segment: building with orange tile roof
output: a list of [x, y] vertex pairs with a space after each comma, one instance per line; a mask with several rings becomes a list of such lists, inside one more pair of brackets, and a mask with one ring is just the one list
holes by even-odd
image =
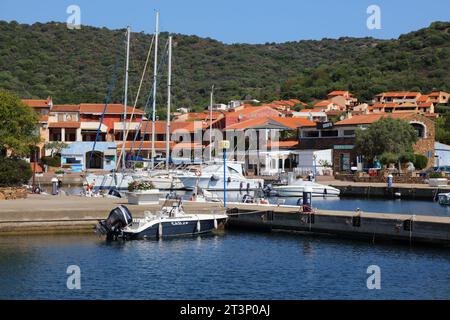
[[443, 104], [450, 105], [450, 93], [449, 93], [442, 91], [434, 91], [436, 92], [431, 92], [428, 96], [429, 101], [435, 104]]
[[[37, 114], [38, 118], [38, 124], [37, 124], [40, 136], [42, 141], [36, 145], [36, 152], [32, 152], [30, 157], [30, 161], [34, 161], [38, 160], [45, 155], [45, 144], [49, 138], [49, 132], [48, 127], [49, 117], [50, 111], [53, 105], [52, 98], [48, 97], [47, 99], [21, 99], [22, 103], [32, 108], [33, 111]], [[35, 159], [36, 155], [38, 159]]]
[[376, 95], [373, 99], [373, 103], [399, 103], [397, 104], [404, 103], [416, 103], [418, 98], [420, 98], [421, 94], [420, 92], [398, 91], [400, 92], [384, 92]]
[[325, 128], [313, 127], [305, 127], [300, 129], [299, 136], [300, 148], [317, 150], [333, 148], [333, 168], [334, 172], [349, 172], [352, 163], [356, 166], [359, 155], [354, 152], [355, 133], [357, 129], [364, 129], [380, 119], [389, 117], [406, 121], [415, 129], [419, 137], [418, 141], [414, 146], [415, 153], [424, 155], [429, 159], [428, 163], [430, 167], [434, 161], [435, 125], [433, 121], [422, 115], [415, 112], [387, 113], [380, 112], [361, 115], [351, 116]]

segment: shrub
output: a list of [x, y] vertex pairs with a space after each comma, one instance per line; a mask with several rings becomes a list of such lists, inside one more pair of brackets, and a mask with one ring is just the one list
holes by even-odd
[[383, 164], [388, 165], [392, 163], [396, 163], [398, 160], [398, 155], [395, 154], [390, 152], [384, 152], [379, 158], [380, 162]]
[[14, 158], [6, 158], [2, 157], [0, 160], [0, 186], [19, 186], [23, 184], [28, 184], [29, 181], [33, 173], [31, 167], [29, 163], [23, 160]]
[[129, 192], [137, 191], [141, 191], [150, 190], [154, 188], [153, 184], [149, 181], [134, 181], [129, 184], [128, 189]]
[[137, 168], [143, 168], [144, 166], [143, 162], [135, 162], [134, 167]]
[[425, 169], [428, 163], [428, 159], [426, 156], [418, 154], [416, 154], [414, 158], [414, 163], [413, 161], [414, 167], [418, 170]]
[[443, 173], [437, 172], [433, 172], [429, 174], [429, 178], [441, 178], [443, 177], [442, 174]]
[[411, 152], [408, 152], [401, 154], [399, 157], [400, 162], [403, 163], [411, 162], [414, 163], [415, 159], [415, 155]]
[[60, 167], [61, 165], [61, 161], [60, 157], [50, 157], [46, 156], [41, 158], [43, 163], [49, 166], [54, 167]]

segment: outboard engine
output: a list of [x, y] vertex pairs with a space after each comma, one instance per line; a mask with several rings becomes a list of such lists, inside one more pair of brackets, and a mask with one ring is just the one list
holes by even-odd
[[116, 238], [125, 227], [129, 225], [132, 221], [132, 216], [129, 210], [126, 206], [121, 205], [121, 206], [114, 208], [110, 213], [107, 219], [99, 222], [96, 227], [96, 233], [107, 236], [107, 239], [112, 239]]
[[123, 198], [122, 197], [119, 191], [115, 188], [111, 188], [110, 190], [109, 188], [108, 195], [109, 196], [115, 197], [119, 198]]

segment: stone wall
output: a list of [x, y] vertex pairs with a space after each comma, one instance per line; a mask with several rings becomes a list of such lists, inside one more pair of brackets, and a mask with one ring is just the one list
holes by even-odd
[[0, 188], [0, 200], [20, 199], [26, 198], [27, 196], [27, 189], [22, 187], [7, 187], [3, 188]]
[[[340, 174], [335, 175], [336, 180], [347, 181], [357, 182], [372, 183], [387, 183], [387, 174], [380, 174], [376, 176], [372, 176], [372, 177], [365, 175], [362, 176], [357, 174]], [[425, 183], [424, 179], [423, 177], [413, 176], [409, 174], [403, 174], [399, 175], [393, 175], [393, 183], [399, 183], [420, 184]]]

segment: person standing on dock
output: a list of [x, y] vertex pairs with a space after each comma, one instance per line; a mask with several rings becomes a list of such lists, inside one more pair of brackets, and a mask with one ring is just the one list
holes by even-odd
[[62, 180], [58, 178], [57, 187], [57, 191], [58, 195], [61, 195], [62, 181]]

